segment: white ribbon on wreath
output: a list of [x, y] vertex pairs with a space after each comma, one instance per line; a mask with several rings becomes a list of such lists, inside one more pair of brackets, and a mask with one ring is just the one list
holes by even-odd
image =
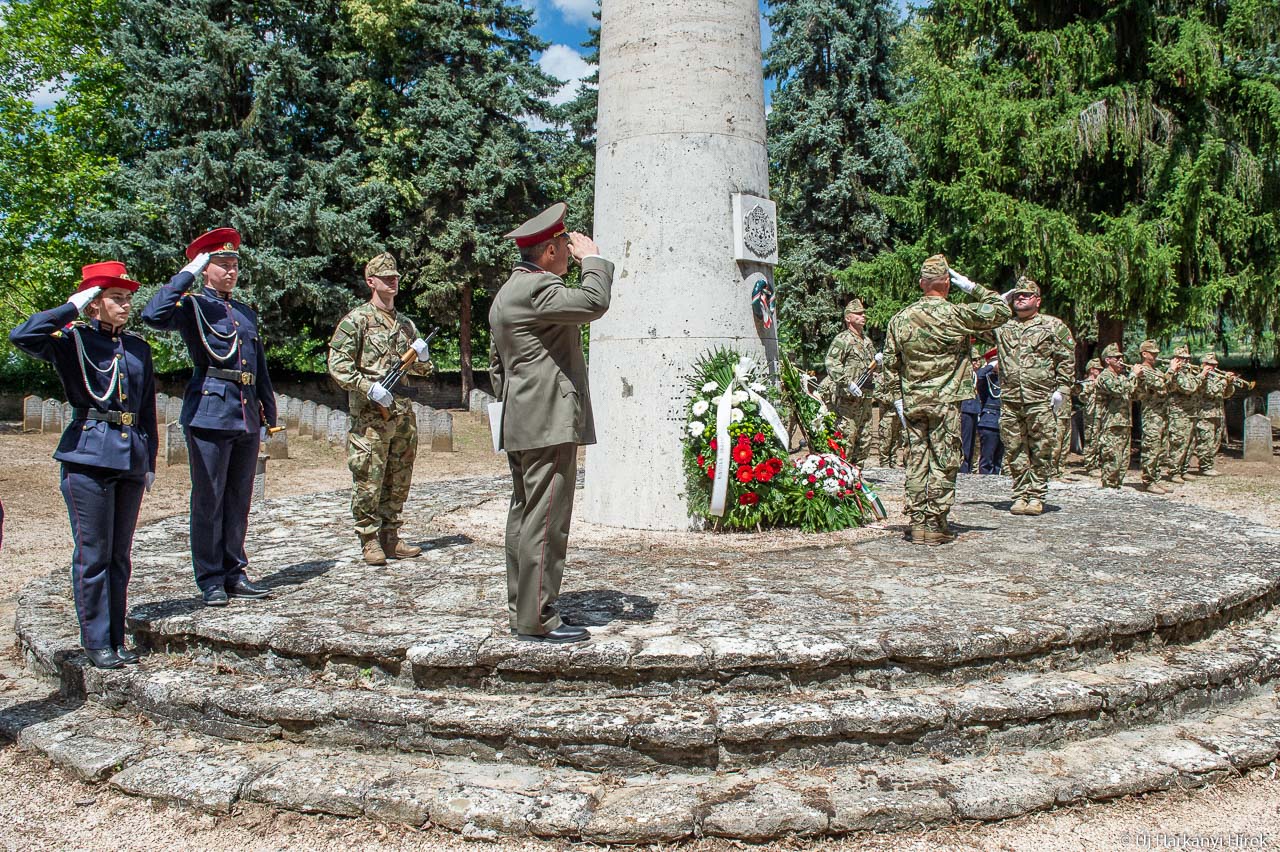
[[749, 400], [757, 404], [762, 416], [769, 424], [784, 449], [788, 444], [785, 428], [776, 410], [768, 401], [749, 386], [748, 380], [755, 363], [748, 357], [744, 356], [739, 361], [727, 388], [722, 389], [716, 412], [716, 447], [715, 474], [709, 514], [720, 517], [725, 513], [730, 466], [729, 462], [732, 449], [728, 429], [732, 419], [733, 397], [736, 387], [741, 385]]

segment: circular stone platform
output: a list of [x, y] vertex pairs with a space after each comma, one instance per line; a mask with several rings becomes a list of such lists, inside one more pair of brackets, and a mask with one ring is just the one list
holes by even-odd
[[[660, 535], [575, 528], [560, 610], [594, 634], [586, 645], [546, 646], [518, 641], [508, 634], [501, 532], [508, 480], [491, 478], [419, 485], [408, 503], [405, 537], [425, 548], [422, 558], [366, 567], [349, 526], [346, 492], [268, 502], [252, 516], [248, 546], [255, 575], [275, 590], [272, 599], [205, 610], [192, 592], [184, 516], [153, 524], [136, 535], [130, 618], [138, 642], [154, 651], [140, 668], [105, 673], [84, 668], [64, 571], [27, 587], [19, 603], [17, 629], [31, 665], [93, 700], [49, 722], [0, 715], [0, 729], [78, 771], [132, 792], [223, 811], [240, 798], [300, 809], [442, 825], [471, 835], [520, 834], [640, 842], [710, 834], [756, 840], [786, 834], [826, 834], [948, 820], [1001, 818], [1066, 802], [1195, 783], [1274, 759], [1280, 746], [1274, 679], [1280, 670], [1280, 629], [1273, 606], [1280, 593], [1280, 531], [1132, 492], [1055, 488], [1041, 518], [1010, 516], [1007, 478], [962, 476], [953, 522], [960, 538], [948, 548], [913, 548], [896, 529], [824, 535]], [[161, 724], [140, 728], [138, 712]]]

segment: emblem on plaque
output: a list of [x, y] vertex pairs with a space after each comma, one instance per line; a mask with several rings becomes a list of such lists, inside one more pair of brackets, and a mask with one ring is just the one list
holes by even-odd
[[777, 247], [777, 237], [775, 228], [771, 219], [759, 204], [753, 206], [744, 218], [743, 225], [744, 243], [758, 258], [766, 258], [773, 254]]
[[778, 261], [778, 235], [775, 203], [766, 198], [744, 194], [735, 194], [733, 198], [734, 260], [775, 265]]

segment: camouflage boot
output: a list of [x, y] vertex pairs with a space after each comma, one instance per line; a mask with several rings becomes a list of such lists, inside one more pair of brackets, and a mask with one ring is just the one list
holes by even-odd
[[398, 540], [398, 530], [383, 530], [380, 535], [382, 550], [387, 558], [394, 559], [414, 558], [421, 555], [422, 551], [420, 547], [409, 545]]
[[379, 536], [375, 534], [361, 534], [360, 539], [362, 544], [363, 558], [366, 564], [378, 566], [387, 565], [387, 560], [379, 540]]

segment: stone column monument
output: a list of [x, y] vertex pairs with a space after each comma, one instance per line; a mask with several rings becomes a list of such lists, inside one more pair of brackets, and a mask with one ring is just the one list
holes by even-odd
[[584, 515], [589, 522], [643, 529], [680, 529], [688, 526], [681, 448], [685, 378], [698, 355], [720, 345], [760, 358], [776, 358], [776, 324], [766, 329], [754, 319], [751, 306], [754, 278], [772, 279], [771, 264], [776, 262], [776, 217], [769, 200], [758, 0], [603, 0], [595, 199], [595, 236], [604, 256], [616, 263], [610, 311], [590, 328], [589, 372], [598, 443], [587, 450]]

